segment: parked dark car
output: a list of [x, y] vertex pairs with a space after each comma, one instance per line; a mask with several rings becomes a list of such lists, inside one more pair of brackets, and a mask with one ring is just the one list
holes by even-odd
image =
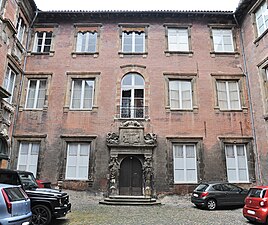
[[31, 206], [30, 200], [27, 195], [23, 190], [22, 187], [5, 184], [0, 184], [0, 224], [3, 225], [29, 225], [32, 217]]
[[245, 204], [243, 208], [243, 216], [249, 220], [250, 221], [255, 222], [268, 224], [268, 186], [255, 186], [257, 187], [250, 188], [248, 195], [245, 200]]
[[29, 197], [31, 201], [32, 221], [32, 225], [47, 225], [51, 223], [52, 218], [56, 218], [65, 216], [71, 209], [71, 203], [69, 203], [69, 195], [66, 193], [55, 189], [39, 188], [34, 176], [31, 172], [23, 171], [15, 171], [7, 169], [0, 169], [0, 183], [3, 183], [15, 185], [20, 185], [25, 191]]
[[213, 210], [220, 206], [241, 206], [241, 208], [244, 204], [244, 201], [247, 195], [248, 191], [247, 189], [244, 189], [233, 184], [228, 183], [224, 182], [213, 182], [209, 183], [202, 183], [198, 185], [198, 186], [193, 192], [191, 196], [191, 202], [195, 204], [198, 208], [205, 208], [211, 210]]

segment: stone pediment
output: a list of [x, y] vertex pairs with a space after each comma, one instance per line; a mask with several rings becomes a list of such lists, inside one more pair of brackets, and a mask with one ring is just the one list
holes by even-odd
[[118, 133], [112, 132], [114, 133], [108, 133], [106, 138], [107, 142], [108, 145], [129, 146], [133, 146], [156, 145], [156, 141], [157, 137], [156, 134], [152, 133], [148, 133], [144, 134], [144, 128], [142, 124], [136, 121], [127, 121], [123, 123], [122, 123], [120, 127], [119, 126], [119, 131]]

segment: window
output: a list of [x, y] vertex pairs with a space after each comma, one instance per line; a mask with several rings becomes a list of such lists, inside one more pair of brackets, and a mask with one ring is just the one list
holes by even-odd
[[232, 31], [231, 29], [212, 29], [212, 34], [214, 47], [214, 51], [217, 52], [234, 52], [234, 47]]
[[8, 159], [8, 145], [6, 139], [2, 138], [0, 138], [0, 160], [3, 159]]
[[28, 171], [32, 172], [36, 177], [37, 170], [38, 160], [40, 145], [40, 143], [30, 142], [21, 142], [19, 148], [18, 164], [17, 167], [18, 170]]
[[263, 3], [258, 9], [255, 14], [256, 21], [257, 27], [258, 36], [259, 36], [265, 32], [267, 30], [268, 26], [268, 16], [267, 1], [264, 1]]
[[49, 53], [51, 48], [52, 40], [52, 32], [36, 32], [35, 35], [34, 41], [33, 52], [38, 53]]
[[228, 181], [231, 182], [247, 182], [249, 181], [248, 168], [247, 161], [246, 148], [244, 144], [226, 144], [225, 147], [226, 163], [227, 167], [227, 171]]
[[138, 74], [132, 73], [134, 74], [128, 74], [124, 77], [123, 78], [121, 84], [121, 111], [120, 109], [121, 118], [144, 118], [144, 81], [143, 77]]
[[141, 31], [133, 31], [127, 32], [129, 31], [123, 31], [122, 34], [122, 51], [125, 53], [144, 53], [145, 51], [145, 32]]
[[196, 148], [196, 144], [192, 144], [188, 143], [190, 144], [175, 144], [173, 147], [174, 168], [174, 183], [197, 183], [197, 165]]
[[6, 101], [10, 103], [12, 103], [13, 94], [15, 86], [16, 76], [17, 75], [15, 71], [9, 66], [7, 68], [5, 77], [4, 82], [4, 87], [11, 95], [10, 97], [6, 98]]
[[77, 36], [76, 51], [77, 52], [84, 52], [95, 53], [97, 50], [97, 32], [78, 32]]
[[44, 107], [46, 92], [47, 79], [29, 79], [28, 81], [28, 85], [27, 92], [25, 108], [30, 109], [41, 109]]
[[71, 102], [71, 109], [92, 109], [93, 102], [94, 96], [93, 98], [94, 92], [94, 80], [74, 79], [72, 82]]
[[241, 108], [240, 99], [239, 86], [238, 81], [231, 81], [217, 80], [216, 84], [217, 88], [218, 104], [220, 109], [223, 110], [240, 110]]
[[17, 35], [16, 35], [18, 39], [22, 44], [24, 36], [24, 35], [26, 27], [26, 25], [24, 21], [20, 16], [18, 19], [18, 20], [16, 28], [17, 30]]
[[66, 173], [66, 179], [81, 180], [88, 180], [89, 163], [90, 149], [90, 144], [88, 143], [69, 143], [67, 148], [67, 152]]
[[168, 28], [168, 51], [189, 51], [188, 31], [188, 28]]
[[191, 81], [177, 80], [170, 80], [169, 83], [169, 88], [170, 104], [170, 108], [173, 109], [192, 109], [192, 92]]

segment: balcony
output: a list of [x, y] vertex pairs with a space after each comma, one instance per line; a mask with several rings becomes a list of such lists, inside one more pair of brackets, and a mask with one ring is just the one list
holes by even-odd
[[116, 117], [122, 119], [147, 119], [149, 117], [148, 114], [148, 108], [147, 106], [137, 107], [124, 107], [118, 106], [117, 109]]

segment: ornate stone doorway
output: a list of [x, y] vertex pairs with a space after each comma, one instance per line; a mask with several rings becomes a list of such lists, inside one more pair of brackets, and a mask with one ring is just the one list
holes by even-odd
[[153, 150], [156, 145], [156, 135], [152, 133], [148, 133], [144, 136], [144, 129], [143, 125], [136, 121], [127, 121], [119, 126], [119, 132], [108, 133], [107, 138], [107, 143], [110, 153], [109, 172], [110, 170], [109, 179], [109, 184], [108, 195], [111, 196], [122, 195], [143, 196], [150, 197], [154, 196], [155, 189], [154, 191], [153, 159]]
[[129, 156], [122, 160], [120, 167], [119, 182], [119, 194], [122, 195], [132, 195], [137, 196], [142, 195], [142, 182], [143, 178], [142, 169], [142, 165], [140, 161], [137, 157], [133, 156]]

